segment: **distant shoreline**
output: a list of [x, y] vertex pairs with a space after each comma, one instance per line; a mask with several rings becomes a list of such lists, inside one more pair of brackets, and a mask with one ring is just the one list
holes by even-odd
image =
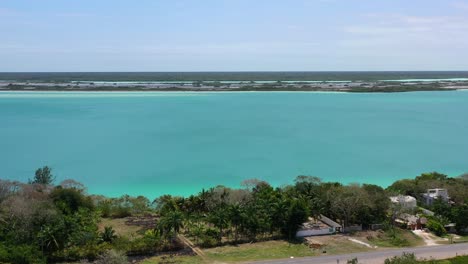
[[7, 91], [118, 91], [128, 92], [133, 91], [176, 92], [218, 92], [227, 91], [231, 92], [248, 91], [289, 91], [293, 92], [304, 91], [374, 93], [408, 92], [417, 91], [446, 91], [462, 89], [468, 89], [468, 71], [402, 71], [350, 72], [280, 72], [275, 72], [67, 72], [45, 72], [39, 73], [29, 72], [5, 73], [0, 72], [0, 90]]
[[63, 93], [71, 92], [69, 93], [76, 92], [91, 93], [95, 92], [108, 93], [130, 92], [141, 93], [149, 93], [153, 92], [168, 93], [172, 93], [176, 92], [183, 93], [225, 93], [260, 92], [295, 92], [328, 93], [401, 93], [414, 92], [457, 91], [468, 90], [468, 88], [446, 88], [442, 89], [431, 89], [397, 90], [289, 90], [285, 89], [281, 90], [236, 90], [194, 90], [150, 89], [143, 89], [139, 90], [131, 89], [121, 89], [117, 90], [103, 89], [86, 90], [80, 89], [65, 89], [61, 90], [47, 89], [0, 89], [0, 93], [7, 92], [65, 92]]
[[0, 91], [51, 92], [130, 92], [247, 92], [256, 91], [273, 92], [277, 91], [288, 92], [337, 92], [360, 93], [385, 93], [406, 92], [429, 91], [451, 91], [468, 89], [468, 82], [420, 83], [411, 83], [407, 84], [401, 83], [390, 84], [386, 83], [373, 83], [369, 84], [355, 83], [320, 83], [320, 85], [314, 85], [298, 83], [291, 84], [278, 82], [270, 84], [251, 84], [234, 86], [230, 85], [216, 85], [210, 86], [206, 85], [199, 87], [193, 84], [189, 85], [185, 84], [166, 84], [158, 86], [150, 85], [145, 85], [125, 86], [121, 85], [103, 86], [92, 83], [73, 85], [66, 83], [0, 83]]

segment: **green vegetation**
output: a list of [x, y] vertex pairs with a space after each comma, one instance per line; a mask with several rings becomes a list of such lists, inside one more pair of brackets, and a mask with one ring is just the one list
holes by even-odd
[[151, 257], [146, 259], [141, 262], [141, 264], [200, 264], [205, 263], [200, 257], [194, 256], [187, 256], [167, 255], [161, 255], [163, 256]]
[[468, 263], [468, 256], [459, 256], [451, 259], [443, 260], [417, 260], [417, 259], [414, 254], [409, 253], [405, 253], [401, 256], [390, 258], [385, 260], [384, 264], [461, 264]]
[[460, 256], [446, 260], [442, 260], [435, 262], [438, 264], [464, 264], [468, 263], [468, 256]]
[[230, 263], [250, 261], [270, 259], [281, 259], [290, 258], [291, 256], [298, 257], [314, 256], [318, 253], [309, 249], [306, 245], [298, 243], [288, 243], [284, 241], [270, 241], [251, 244], [244, 244], [237, 246], [227, 246], [210, 249], [205, 251], [208, 259], [214, 262], [219, 262]]
[[55, 179], [56, 178], [52, 175], [51, 170], [49, 167], [45, 166], [45, 167], [37, 169], [35, 173], [35, 176], [33, 180], [30, 180], [30, 183], [35, 184], [39, 184], [48, 185], [52, 183]]
[[438, 84], [429, 84], [407, 85], [402, 85], [400, 84], [396, 85], [392, 85], [378, 85], [371, 87], [358, 87], [350, 89], [349, 92], [362, 93], [370, 93], [377, 92], [381, 93], [402, 92], [427, 91], [446, 91], [457, 90], [453, 88], [445, 88]]
[[[73, 85], [64, 83], [56, 84], [46, 83], [48, 84], [36, 84], [32, 85], [17, 83], [11, 83], [3, 87], [5, 90], [18, 91], [102, 91], [197, 91], [329, 91], [342, 92], [365, 93], [385, 93], [402, 92], [425, 91], [453, 91], [457, 88], [448, 88], [439, 84], [429, 84], [407, 85], [400, 83], [390, 85], [378, 82], [365, 86], [320, 83], [312, 85], [301, 83], [269, 83], [265, 84], [253, 83], [239, 84], [239, 87], [234, 87], [230, 84], [226, 84], [218, 82], [195, 82], [190, 86], [179, 84], [164, 85], [164, 87], [158, 87], [143, 85], [122, 85], [96, 84], [89, 84], [82, 86]], [[459, 83], [454, 81], [452, 86]]]
[[379, 247], [411, 247], [420, 246], [424, 245], [422, 239], [411, 232], [410, 231], [392, 227], [388, 227], [386, 230], [378, 234], [377, 236], [368, 238], [371, 243]]
[[[433, 172], [431, 173], [424, 173], [414, 179], [406, 179], [397, 181], [387, 188], [388, 193], [397, 194], [410, 195], [417, 198], [419, 204], [434, 212], [435, 216], [432, 217], [428, 216], [429, 220], [428, 228], [440, 236], [445, 234], [444, 224], [455, 223], [457, 231], [460, 232], [468, 227], [468, 196], [468, 178], [465, 174], [455, 178], [452, 178], [440, 173]], [[453, 203], [453, 205], [438, 199], [431, 205], [425, 205], [422, 195], [428, 189], [432, 189], [435, 188], [443, 188], [447, 190]]]
[[[206, 258], [214, 261], [231, 262], [272, 258], [310, 256], [318, 253], [295, 239], [296, 232], [308, 218], [325, 215], [345, 226], [362, 225], [365, 230], [373, 224], [384, 224], [385, 230], [367, 240], [381, 247], [406, 247], [420, 245], [422, 241], [411, 233], [394, 226], [394, 210], [388, 198], [390, 194], [412, 194], [421, 201], [420, 193], [429, 188], [440, 187], [447, 188], [453, 199], [453, 203], [435, 202], [429, 208], [435, 212], [435, 216], [428, 216], [427, 227], [438, 235], [445, 235], [444, 223], [455, 222], [460, 231], [467, 225], [467, 176], [452, 178], [439, 173], [425, 173], [412, 180], [399, 180], [386, 190], [376, 185], [362, 184], [343, 185], [335, 182], [322, 182], [319, 178], [310, 176], [298, 176], [293, 184], [276, 188], [263, 181], [254, 179], [243, 182], [240, 189], [218, 186], [187, 197], [164, 195], [151, 202], [144, 196], [132, 197], [127, 195], [117, 198], [110, 198], [87, 194], [84, 185], [69, 179], [55, 186], [51, 168], [44, 167], [37, 170], [33, 179], [28, 184], [23, 183], [0, 180], [0, 263], [40, 263], [82, 261], [96, 261], [100, 263], [125, 263], [126, 256], [145, 256], [181, 250], [186, 245], [205, 248]], [[332, 238], [321, 248], [329, 254], [336, 254], [367, 250], [364, 246]], [[189, 257], [180, 256], [174, 257], [154, 258], [148, 262], [174, 263], [174, 259], [183, 262]]]

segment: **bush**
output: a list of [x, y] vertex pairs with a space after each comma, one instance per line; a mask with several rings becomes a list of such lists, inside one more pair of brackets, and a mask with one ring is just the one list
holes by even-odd
[[400, 229], [391, 227], [392, 228], [388, 228], [385, 232], [387, 239], [384, 240], [387, 240], [392, 246], [399, 247], [403, 247], [410, 246], [410, 245], [409, 241], [405, 238], [404, 237], [401, 232]]
[[152, 230], [148, 230], [144, 235], [143, 237], [139, 238], [133, 240], [128, 242], [128, 250], [129, 254], [134, 255], [144, 255], [153, 253], [159, 249], [161, 249], [163, 245], [163, 241], [159, 233]]
[[81, 246], [71, 246], [64, 249], [60, 251], [55, 252], [51, 258], [51, 259], [55, 261], [69, 260], [76, 261], [74, 260], [88, 259], [92, 260], [96, 259], [100, 255], [101, 255], [111, 248], [110, 244], [106, 243], [100, 244], [92, 244]]
[[63, 213], [68, 214], [72, 214], [76, 212], [81, 208], [86, 208], [90, 210], [90, 211], [94, 210], [94, 206], [92, 201], [90, 197], [88, 197], [80, 190], [72, 188], [63, 188], [61, 186], [57, 187], [51, 192], [50, 197], [56, 205]]
[[130, 239], [124, 236], [118, 236], [114, 241], [113, 239], [112, 246], [113, 248], [118, 251], [128, 252], [130, 249], [130, 244], [132, 243]]
[[7, 246], [0, 243], [0, 263], [4, 263], [27, 264], [39, 264], [46, 263], [46, 260], [42, 253], [38, 251], [35, 247], [28, 245], [21, 245]]
[[403, 253], [403, 255], [399, 257], [397, 256], [385, 260], [384, 264], [418, 264], [418, 262], [414, 254], [412, 253]]
[[220, 234], [220, 233], [217, 229], [209, 228], [205, 230], [204, 231], [202, 235], [205, 236], [216, 238], [218, 238]]
[[104, 200], [106, 201], [99, 202], [97, 206], [97, 210], [100, 211], [101, 215], [101, 217], [106, 218], [111, 217], [112, 209], [112, 204], [110, 200]]
[[446, 234], [447, 234], [447, 232], [442, 224], [438, 221], [434, 219], [429, 219], [426, 226], [427, 226], [428, 229], [438, 236], [442, 236]]
[[450, 259], [450, 263], [453, 264], [464, 264], [468, 263], [468, 256], [459, 256], [457, 257], [456, 257], [452, 259]]
[[400, 247], [405, 247], [409, 246], [409, 243], [407, 239], [397, 236], [398, 237], [392, 237], [390, 241], [390, 242], [393, 246]]
[[209, 228], [205, 230], [204, 229], [200, 237], [200, 244], [201, 246], [206, 248], [215, 247], [218, 245], [218, 239], [220, 235], [219, 231], [215, 229], [211, 228]]
[[98, 264], [127, 264], [128, 262], [127, 256], [121, 252], [119, 252], [114, 250], [110, 250], [100, 255], [95, 263]]
[[104, 229], [104, 231], [100, 233], [101, 238], [103, 242], [105, 242], [112, 243], [117, 237], [116, 233], [115, 235], [115, 230], [110, 226], [106, 226]]
[[118, 206], [114, 208], [113, 209], [111, 212], [111, 216], [114, 218], [123, 218], [128, 217], [132, 215], [131, 212], [131, 208], [122, 206]]

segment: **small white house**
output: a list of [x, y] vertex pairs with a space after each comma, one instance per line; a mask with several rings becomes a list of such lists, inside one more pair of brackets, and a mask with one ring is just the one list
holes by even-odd
[[450, 198], [446, 189], [441, 189], [437, 188], [439, 189], [428, 189], [426, 193], [423, 194], [423, 196], [425, 200], [426, 205], [432, 205], [433, 203], [436, 199], [440, 199], [445, 202], [449, 202]]
[[395, 204], [401, 205], [403, 208], [412, 209], [417, 207], [417, 199], [411, 196], [406, 196], [400, 195], [398, 196], [394, 196], [390, 197], [391, 202]]
[[317, 219], [309, 218], [309, 221], [303, 224], [296, 234], [296, 237], [304, 237], [324, 235], [328, 235], [337, 233], [342, 231], [342, 226], [330, 219], [322, 215]]

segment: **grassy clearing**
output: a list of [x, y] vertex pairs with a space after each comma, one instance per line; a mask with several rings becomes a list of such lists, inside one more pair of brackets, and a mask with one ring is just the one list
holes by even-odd
[[248, 244], [244, 244], [236, 246], [227, 246], [209, 249], [204, 250], [207, 258], [212, 262], [218, 262], [233, 263], [259, 260], [278, 259], [284, 259], [292, 257], [298, 257], [319, 256], [359, 252], [372, 250], [362, 245], [349, 241], [346, 237], [340, 236], [322, 236], [315, 239], [319, 241], [325, 245], [320, 249], [312, 249], [302, 243], [289, 243], [286, 241], [271, 241]]
[[[360, 252], [372, 251], [376, 250], [368, 247], [349, 240], [346, 236], [337, 235], [335, 236], [328, 236], [320, 237], [319, 240], [320, 242], [320, 238], [325, 245], [321, 250], [321, 252], [326, 251], [326, 255], [333, 255]], [[362, 239], [357, 239], [366, 242], [368, 241]]]
[[297, 257], [314, 256], [318, 254], [303, 244], [291, 244], [285, 241], [268, 241], [266, 242], [262, 242], [250, 244], [244, 244], [236, 246], [228, 246], [220, 247], [204, 250], [207, 257], [210, 261], [217, 262], [224, 262], [231, 263], [259, 260], [276, 259], [289, 258], [292, 256]]
[[[242, 263], [251, 261], [275, 259], [287, 259], [292, 256], [296, 258], [315, 256], [321, 256], [361, 252], [379, 250], [369, 248], [359, 244], [349, 241], [347, 236], [336, 235], [334, 236], [313, 237], [317, 241], [325, 245], [319, 250], [310, 248], [304, 244], [291, 244], [286, 241], [270, 241], [247, 244], [243, 244], [236, 246], [226, 246], [207, 249], [203, 250], [206, 256], [207, 263], [197, 256], [176, 256], [172, 258], [167, 258], [165, 263], [161, 257], [154, 257], [141, 262], [145, 264], [174, 263], [186, 264], [191, 263], [197, 264], [208, 263]], [[411, 246], [424, 244], [418, 237], [413, 237], [414, 234], [402, 229], [398, 236], [408, 239], [412, 245]], [[454, 259], [440, 261], [434, 262], [438, 264], [455, 264], [468, 263], [467, 257], [459, 257]], [[384, 245], [391, 245], [388, 247], [394, 247], [385, 240], [381, 239], [377, 241]], [[353, 236], [362, 241], [366, 241], [362, 233], [361, 236]]]
[[367, 232], [367, 239], [370, 243], [379, 247], [410, 247], [421, 246], [425, 245], [424, 241], [419, 237], [410, 231], [397, 228], [395, 228], [394, 231], [376, 232], [371, 233]]
[[103, 230], [105, 226], [111, 226], [115, 231], [117, 235], [125, 237], [131, 239], [140, 236], [139, 231], [143, 229], [142, 228], [137, 226], [132, 226], [125, 224], [126, 218], [110, 219], [112, 218], [102, 218], [100, 223], [99, 224], [99, 230], [101, 231]]
[[455, 242], [468, 242], [468, 236], [458, 236], [458, 235], [454, 237], [453, 240]]
[[165, 263], [184, 264], [201, 264], [205, 263], [202, 259], [197, 256], [173, 256], [173, 257], [166, 255], [163, 256], [153, 257], [140, 262], [142, 264], [161, 264]]
[[[468, 263], [468, 256], [458, 256], [458, 257], [450, 259], [444, 260], [435, 261], [435, 263], [440, 264], [464, 264]], [[430, 261], [429, 261], [429, 263], [434, 263]]]

